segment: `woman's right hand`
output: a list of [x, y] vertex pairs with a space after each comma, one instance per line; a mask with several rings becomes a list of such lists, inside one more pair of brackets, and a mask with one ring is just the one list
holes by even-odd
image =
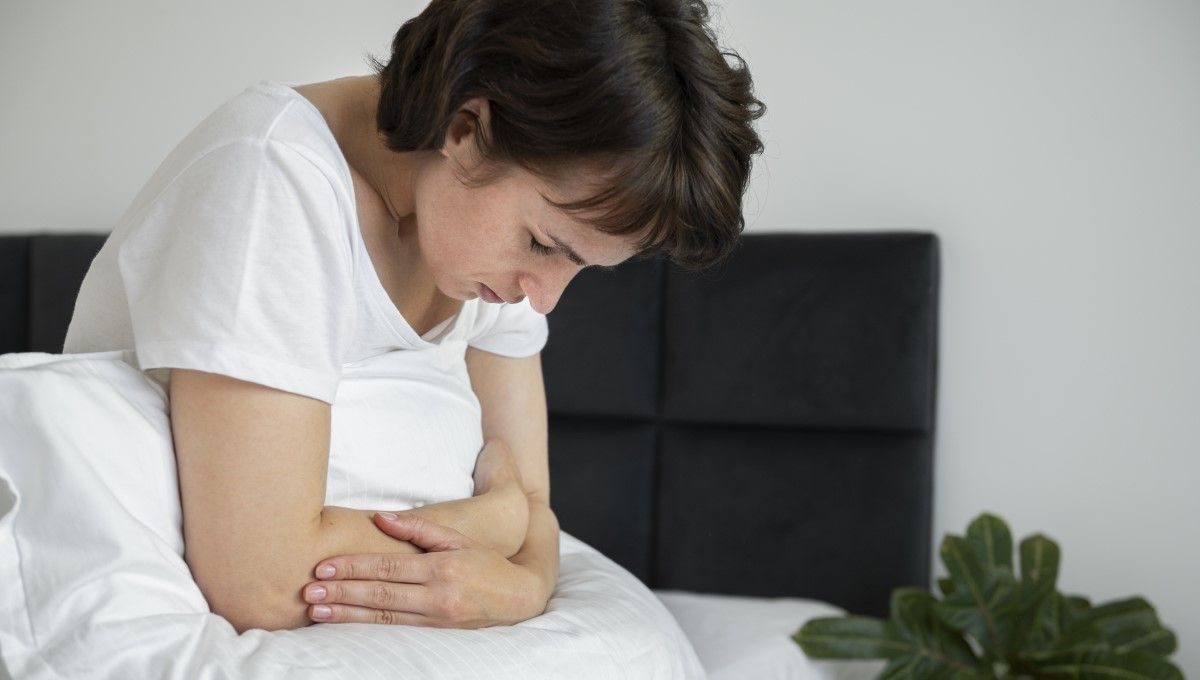
[[344, 555], [323, 560], [316, 570], [318, 580], [304, 588], [304, 599], [311, 603], [306, 612], [313, 621], [331, 623], [373, 623], [468, 629], [514, 624], [542, 614], [551, 595], [537, 572], [529, 566], [512, 562], [494, 550], [448, 527], [405, 513], [376, 513], [373, 518], [378, 528], [393, 539], [415, 545], [425, 553], [414, 555], [388, 554]]

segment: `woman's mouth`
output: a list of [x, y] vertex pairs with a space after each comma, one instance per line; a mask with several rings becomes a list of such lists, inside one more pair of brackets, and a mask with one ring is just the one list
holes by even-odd
[[494, 291], [484, 284], [480, 283], [481, 291], [480, 297], [486, 302], [494, 304], [501, 304], [505, 302], [501, 297], [497, 295]]

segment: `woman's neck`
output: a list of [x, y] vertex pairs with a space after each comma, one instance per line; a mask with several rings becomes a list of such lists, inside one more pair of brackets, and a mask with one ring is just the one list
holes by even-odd
[[376, 129], [376, 108], [380, 90], [377, 77], [371, 75], [344, 78], [296, 87], [297, 91], [314, 103], [324, 116], [348, 164], [376, 196], [358, 196], [357, 200], [382, 206], [390, 216], [390, 220], [383, 219], [382, 211], [372, 210], [381, 219], [360, 220], [360, 226], [378, 233], [363, 236], [375, 240], [406, 278], [427, 276], [425, 263], [421, 255], [416, 230], [415, 207], [415, 185], [423, 162], [431, 155], [427, 152], [393, 152]]
[[388, 148], [383, 137], [376, 128], [376, 111], [380, 90], [377, 77], [372, 75], [340, 79], [329, 83], [339, 88], [334, 91], [338, 104], [339, 130], [333, 131], [349, 164], [353, 166], [379, 195], [396, 222], [414, 213], [414, 191], [417, 175], [427, 154], [419, 152], [395, 152]]

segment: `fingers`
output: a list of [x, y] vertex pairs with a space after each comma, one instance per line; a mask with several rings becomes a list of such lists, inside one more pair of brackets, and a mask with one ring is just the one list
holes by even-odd
[[[335, 609], [339, 606], [388, 610], [394, 613], [419, 615], [423, 617], [435, 609], [429, 600], [430, 592], [428, 588], [419, 585], [378, 581], [330, 581], [311, 584], [304, 589], [304, 598], [306, 602]], [[309, 615], [316, 620], [329, 621], [333, 618], [316, 619], [318, 615], [323, 614], [326, 610], [310, 607]]]
[[394, 625], [407, 625], [433, 627], [444, 627], [438, 623], [421, 614], [388, 610], [380, 610], [351, 605], [332, 604], [328, 605], [310, 605], [308, 609], [308, 615], [314, 622], [323, 623], [370, 623]]
[[462, 595], [445, 589], [430, 588], [424, 585], [367, 581], [326, 581], [309, 584], [303, 591], [304, 600], [309, 603], [306, 614], [315, 622], [338, 623], [351, 622], [396, 624], [435, 627], [452, 627], [471, 628], [489, 624], [486, 619], [466, 615], [471, 612]]
[[384, 581], [399, 583], [427, 583], [433, 576], [431, 563], [414, 555], [382, 554], [365, 554], [363, 555], [339, 556], [322, 561], [314, 571], [317, 579]]
[[461, 549], [472, 545], [470, 539], [454, 529], [428, 521], [416, 515], [405, 514], [401, 515], [385, 512], [373, 514], [373, 519], [377, 527], [386, 534], [400, 540], [407, 541], [426, 551], [444, 551]]

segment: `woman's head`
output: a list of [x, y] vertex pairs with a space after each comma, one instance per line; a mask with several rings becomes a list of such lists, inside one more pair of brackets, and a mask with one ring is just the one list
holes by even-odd
[[[482, 162], [461, 178], [469, 185], [482, 186], [517, 173], [525, 184], [554, 188], [555, 206], [576, 221], [629, 242], [632, 253], [663, 252], [682, 267], [701, 268], [718, 262], [732, 250], [743, 227], [741, 200], [748, 181], [752, 157], [763, 147], [751, 124], [765, 109], [753, 94], [750, 74], [737, 54], [720, 49], [708, 24], [708, 10], [703, 0], [435, 0], [418, 16], [404, 24], [395, 36], [390, 61], [377, 64], [381, 88], [376, 123], [392, 151], [442, 150], [450, 138], [452, 125], [466, 114], [474, 128], [470, 138]], [[485, 106], [464, 106], [482, 100]]]

